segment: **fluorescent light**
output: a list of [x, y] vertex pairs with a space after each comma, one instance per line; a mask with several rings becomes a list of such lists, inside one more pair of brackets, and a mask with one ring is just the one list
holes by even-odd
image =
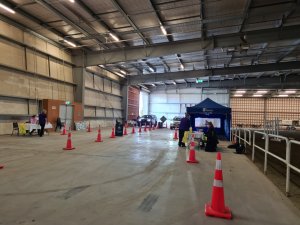
[[149, 70], [152, 72], [156, 72], [155, 71], [153, 68], [149, 66]]
[[100, 64], [101, 65], [97, 65], [100, 66], [98, 67], [105, 68], [105, 66]]
[[71, 46], [73, 47], [77, 47], [75, 44], [67, 40], [64, 40], [64, 42], [65, 42]]
[[120, 72], [125, 75], [128, 73], [124, 70], [121, 70], [120, 68]]
[[236, 90], [235, 94], [236, 93], [243, 94], [247, 92], [244, 90]]
[[155, 87], [156, 86], [153, 82], [152, 85], [153, 86]]
[[0, 7], [13, 14], [15, 14], [15, 11], [1, 3], [0, 2]]
[[269, 92], [265, 90], [264, 90], [259, 90], [255, 93], [260, 94], [265, 94]]
[[180, 66], [183, 71], [184, 69], [184, 64], [183, 66], [182, 62]]
[[175, 85], [177, 84], [175, 81], [171, 82]]
[[294, 90], [286, 90], [285, 93], [288, 94], [293, 94], [297, 92]]
[[235, 94], [234, 97], [243, 97], [243, 95], [241, 94]]
[[286, 94], [279, 94], [278, 97], [288, 97], [288, 95]]
[[108, 34], [116, 41], [120, 41], [120, 39], [115, 35], [111, 33]]
[[68, 0], [72, 3], [74, 3], [76, 1], [74, 0]]
[[167, 32], [163, 25], [161, 25], [160, 28], [162, 32], [166, 37], [167, 33]]
[[115, 72], [115, 74], [123, 78], [124, 78], [126, 77], [122, 74], [118, 72]]
[[264, 95], [258, 94], [254, 94], [253, 97], [262, 97]]

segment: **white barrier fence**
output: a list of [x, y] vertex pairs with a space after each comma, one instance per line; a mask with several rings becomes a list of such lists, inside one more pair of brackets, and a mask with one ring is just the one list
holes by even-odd
[[[255, 151], [256, 149], [260, 150], [265, 153], [264, 154], [264, 173], [268, 172], [267, 171], [268, 160], [268, 156], [275, 158], [285, 164], [286, 168], [286, 195], [289, 196], [290, 186], [290, 171], [291, 169], [299, 173], [300, 173], [300, 169], [292, 165], [291, 164], [291, 148], [292, 144], [300, 146], [300, 141], [290, 140], [286, 137], [278, 135], [264, 133], [264, 132], [257, 131], [253, 131], [253, 135], [252, 142], [251, 141], [251, 133], [252, 133], [250, 129], [238, 128], [234, 128], [236, 129], [232, 129], [232, 140], [237, 140], [240, 144], [242, 140], [243, 141], [246, 148], [247, 143], [250, 147], [252, 144], [252, 161], [256, 160], [255, 159]], [[269, 151], [270, 138], [275, 138], [276, 140], [280, 140], [285, 142], [285, 146], [286, 157], [285, 159], [280, 157]], [[265, 143], [264, 147], [262, 147], [256, 144], [256, 139], [257, 135], [259, 135], [263, 136]]]

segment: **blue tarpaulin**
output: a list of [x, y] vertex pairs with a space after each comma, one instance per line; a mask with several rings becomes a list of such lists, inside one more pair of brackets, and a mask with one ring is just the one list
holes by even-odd
[[223, 106], [215, 102], [209, 98], [206, 98], [206, 99], [196, 105], [192, 107], [187, 107], [187, 113], [190, 115], [191, 119], [191, 125], [194, 131], [195, 129], [195, 118], [220, 118], [221, 120], [221, 127], [219, 128], [215, 128], [216, 132], [220, 135], [224, 135], [229, 141], [230, 137], [231, 117], [231, 108]]

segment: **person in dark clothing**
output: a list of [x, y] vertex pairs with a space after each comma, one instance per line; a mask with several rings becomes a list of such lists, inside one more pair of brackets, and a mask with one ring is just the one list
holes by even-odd
[[208, 122], [208, 130], [206, 134], [207, 139], [205, 149], [205, 151], [212, 152], [216, 151], [217, 146], [218, 142], [217, 134], [216, 133], [213, 125], [212, 122]]
[[47, 116], [46, 114], [47, 112], [44, 108], [43, 110], [39, 115], [39, 124], [41, 127], [39, 134], [39, 135], [41, 138], [44, 134], [44, 128], [47, 120]]
[[58, 127], [60, 131], [61, 129], [63, 124], [62, 123], [60, 117], [58, 117], [56, 123], [55, 133], [57, 130]]
[[185, 131], [189, 131], [190, 125], [190, 121], [189, 116], [186, 112], [185, 115], [185, 117], [181, 119], [179, 127], [179, 139], [178, 146], [181, 147], [185, 147], [185, 143], [182, 142], [183, 136], [184, 138], [184, 133]]

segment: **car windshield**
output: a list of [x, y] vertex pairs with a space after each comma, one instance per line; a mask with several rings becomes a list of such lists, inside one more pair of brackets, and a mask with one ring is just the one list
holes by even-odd
[[173, 120], [176, 121], [180, 121], [181, 119], [181, 117], [174, 117]]

